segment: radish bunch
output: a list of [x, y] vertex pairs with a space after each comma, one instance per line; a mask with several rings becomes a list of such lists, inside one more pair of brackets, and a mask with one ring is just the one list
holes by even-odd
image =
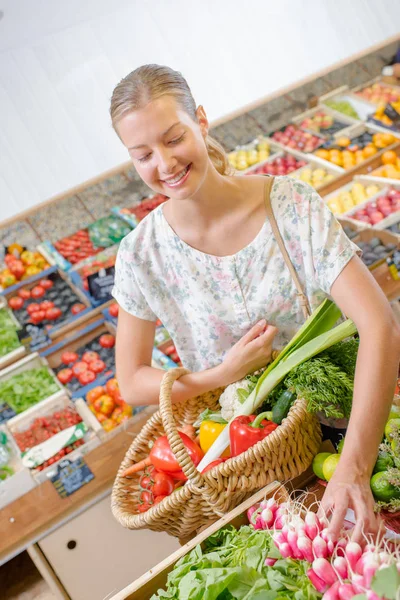
[[[292, 501], [279, 504], [273, 497], [250, 508], [247, 514], [250, 523], [256, 529], [271, 531], [272, 538], [282, 557], [306, 561], [311, 564], [306, 574], [317, 591], [323, 595], [323, 600], [346, 600], [365, 593], [367, 600], [379, 600], [380, 596], [371, 590], [371, 584], [376, 573], [394, 564], [400, 574], [400, 548], [395, 548], [383, 539], [378, 546], [368, 542], [364, 548], [350, 539], [349, 531], [343, 530], [340, 538], [336, 542], [331, 539], [328, 532], [328, 519], [319, 517], [314, 512], [305, 510], [301, 503]], [[267, 557], [265, 564], [272, 567], [276, 561]]]

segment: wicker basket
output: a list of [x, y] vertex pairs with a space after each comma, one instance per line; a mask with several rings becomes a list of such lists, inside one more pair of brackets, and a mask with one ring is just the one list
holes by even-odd
[[[174, 380], [189, 372], [182, 368], [168, 371], [162, 380], [160, 395], [160, 409], [152, 416], [132, 443], [119, 469], [112, 491], [112, 511], [116, 519], [125, 527], [131, 529], [148, 528], [155, 531], [164, 531], [179, 538], [188, 538], [202, 527], [233, 509], [256, 491], [275, 480], [283, 482], [301, 474], [311, 463], [320, 446], [321, 432], [317, 419], [307, 411], [305, 400], [296, 400], [287, 417], [280, 426], [266, 438], [240, 455], [230, 459], [202, 475], [193, 464], [177, 431], [177, 427], [187, 424], [192, 424], [204, 409], [218, 410], [219, 406], [218, 400], [224, 388], [217, 389], [182, 403], [171, 405], [171, 393]], [[149, 452], [149, 443], [165, 433], [168, 438], [170, 445], [188, 481], [184, 486], [144, 513], [137, 514], [140, 473], [130, 478], [124, 478], [120, 475], [130, 466], [146, 457]]]

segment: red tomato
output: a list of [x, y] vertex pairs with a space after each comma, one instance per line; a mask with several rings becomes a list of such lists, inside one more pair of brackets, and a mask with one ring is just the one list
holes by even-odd
[[115, 343], [115, 336], [114, 336], [110, 334], [103, 334], [102, 336], [101, 334], [99, 341], [100, 345], [104, 348], [110, 348], [114, 347]]
[[90, 363], [98, 359], [99, 359], [99, 355], [97, 352], [91, 351], [86, 351], [82, 356], [82, 361], [83, 361], [89, 364]]
[[12, 310], [19, 310], [23, 307], [24, 303], [24, 300], [20, 297], [16, 296], [9, 299], [8, 304]]
[[40, 303], [40, 309], [45, 311], [49, 309], [54, 307], [54, 302], [47, 300], [46, 300]]
[[86, 307], [83, 303], [75, 303], [71, 308], [71, 313], [74, 315], [78, 314], [87, 308]]
[[150, 490], [154, 482], [151, 476], [149, 475], [144, 474], [140, 479], [140, 485], [143, 489]]
[[97, 374], [100, 373], [105, 370], [106, 366], [106, 365], [103, 360], [97, 359], [95, 360], [90, 362], [89, 365], [89, 369], [92, 371]]
[[46, 312], [46, 319], [51, 320], [55, 320], [59, 318], [62, 314], [62, 310], [57, 307], [55, 307], [48, 309]]
[[32, 303], [27, 306], [27, 310], [28, 314], [32, 314], [34, 312], [41, 310], [41, 308], [40, 304], [36, 303]]
[[110, 305], [109, 310], [110, 315], [114, 318], [118, 317], [119, 309], [119, 305], [116, 303], [114, 303]]
[[141, 503], [143, 504], [139, 504], [137, 508], [138, 512], [143, 513], [147, 511], [150, 507], [150, 504], [146, 503]]
[[87, 393], [86, 398], [87, 402], [90, 404], [94, 403], [100, 396], [104, 395], [105, 392], [103, 387], [102, 386], [99, 386], [95, 387]]
[[154, 500], [154, 497], [151, 491], [147, 490], [145, 490], [140, 493], [140, 501], [146, 504], [152, 504]]
[[25, 273], [25, 267], [21, 261], [15, 261], [14, 263], [9, 266], [10, 270], [17, 280], [21, 279]]
[[87, 370], [82, 372], [78, 375], [78, 379], [79, 383], [83, 386], [88, 385], [88, 384], [93, 382], [96, 378], [96, 376], [94, 372], [90, 370]]
[[167, 497], [167, 495], [160, 495], [156, 497], [154, 501], [154, 504], [156, 504], [160, 503], [163, 499]]
[[84, 372], [88, 370], [88, 365], [86, 362], [80, 361], [74, 364], [72, 368], [74, 375], [77, 377]]
[[30, 319], [33, 324], [38, 324], [42, 322], [46, 317], [46, 312], [42, 310], [38, 310], [40, 311], [36, 311], [30, 314]]
[[65, 369], [60, 370], [57, 375], [57, 377], [62, 384], [65, 385], [71, 381], [73, 379], [74, 375], [73, 371], [69, 368], [65, 368]]
[[153, 476], [154, 482], [152, 489], [153, 493], [155, 497], [160, 496], [166, 496], [171, 494], [175, 487], [174, 479], [169, 475], [162, 472], [158, 472]]
[[118, 382], [116, 378], [110, 378], [106, 383], [106, 390], [109, 395], [114, 396], [115, 393], [119, 391], [119, 387]]
[[27, 289], [23, 288], [17, 292], [19, 297], [25, 300], [25, 299], [29, 299], [31, 296], [31, 291]]
[[61, 361], [65, 364], [71, 364], [75, 363], [78, 359], [79, 357], [77, 353], [70, 351], [66, 351], [62, 353], [61, 357]]
[[31, 291], [31, 297], [34, 298], [38, 298], [43, 297], [46, 291], [42, 286], [38, 285], [39, 286], [35, 286]]
[[39, 285], [46, 290], [50, 289], [52, 288], [54, 284], [53, 283], [50, 279], [42, 279], [41, 281], [40, 279]]

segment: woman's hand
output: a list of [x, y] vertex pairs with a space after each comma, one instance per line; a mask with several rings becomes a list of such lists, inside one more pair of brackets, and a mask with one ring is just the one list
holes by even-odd
[[322, 500], [319, 512], [319, 516], [331, 516], [329, 531], [333, 539], [338, 539], [348, 507], [354, 510], [356, 522], [352, 535], [352, 539], [364, 545], [365, 539], [363, 534], [368, 534], [377, 535], [379, 528], [379, 519], [374, 512], [374, 501], [370, 486], [370, 476], [366, 473], [360, 473], [357, 468], [345, 462], [337, 467], [333, 476], [329, 482]]
[[221, 366], [224, 372], [225, 385], [235, 382], [243, 378], [247, 375], [265, 366], [270, 362], [272, 353], [272, 344], [278, 330], [273, 326], [267, 324], [265, 320], [261, 320], [232, 347], [227, 354]]

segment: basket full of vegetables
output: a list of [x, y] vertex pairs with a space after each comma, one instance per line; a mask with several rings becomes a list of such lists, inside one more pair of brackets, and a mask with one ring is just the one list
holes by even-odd
[[[117, 520], [128, 529], [149, 528], [156, 531], [163, 531], [180, 538], [188, 538], [206, 524], [227, 513], [258, 490], [273, 481], [287, 481], [301, 474], [311, 463], [320, 446], [321, 430], [315, 414], [321, 405], [299, 395], [298, 388], [307, 392], [306, 386], [291, 389], [282, 387], [290, 373], [305, 362], [322, 353], [356, 333], [355, 325], [348, 320], [334, 327], [340, 316], [340, 311], [331, 301], [325, 300], [306, 322], [295, 336], [262, 373], [250, 378], [250, 386], [245, 382], [218, 389], [176, 404], [171, 403], [172, 386], [175, 380], [188, 372], [181, 368], [168, 371], [162, 380], [160, 394], [160, 409], [152, 416], [132, 443], [119, 469], [112, 491], [112, 511]], [[230, 413], [220, 416], [221, 407], [231, 395], [231, 389], [236, 397], [230, 402]], [[192, 426], [200, 426], [198, 438]], [[341, 414], [338, 406], [334, 411], [337, 415]], [[212, 419], [216, 412], [220, 418]], [[273, 396], [279, 390], [278, 398]]]

